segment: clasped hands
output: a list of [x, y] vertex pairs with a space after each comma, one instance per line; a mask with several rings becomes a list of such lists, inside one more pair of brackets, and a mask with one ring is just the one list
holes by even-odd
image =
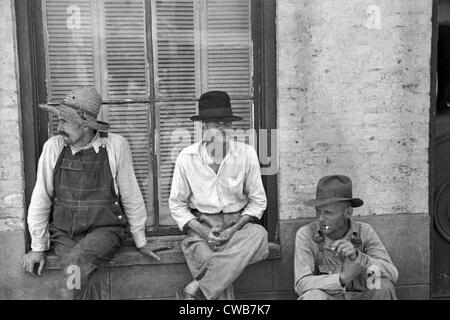
[[233, 235], [237, 230], [236, 230], [233, 226], [228, 228], [221, 231], [219, 230], [221, 229], [213, 228], [209, 229], [208, 233], [204, 236], [205, 239], [212, 250], [217, 251], [224, 244], [230, 240]]

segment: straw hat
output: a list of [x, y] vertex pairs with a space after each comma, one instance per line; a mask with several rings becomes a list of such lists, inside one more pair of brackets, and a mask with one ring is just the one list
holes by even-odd
[[108, 123], [96, 120], [98, 116], [102, 103], [102, 99], [99, 93], [92, 87], [77, 87], [72, 90], [63, 100], [61, 104], [57, 106], [43, 105], [41, 107], [49, 112], [53, 113], [66, 120], [73, 120], [78, 119], [82, 121], [85, 126], [100, 131], [108, 131], [110, 127]]

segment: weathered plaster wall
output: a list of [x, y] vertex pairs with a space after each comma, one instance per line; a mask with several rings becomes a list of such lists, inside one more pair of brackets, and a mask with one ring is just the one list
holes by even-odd
[[[366, 204], [363, 208], [355, 210], [355, 215], [411, 213], [428, 213], [428, 172], [429, 94], [432, 1], [410, 0], [341, 0], [277, 0], [277, 35], [278, 113], [280, 136], [279, 200], [281, 220], [313, 216], [314, 212], [303, 205], [303, 200], [313, 197], [318, 179], [327, 174], [340, 173], [350, 175], [354, 184], [354, 195], [363, 198]], [[367, 29], [367, 8], [375, 4], [380, 10], [379, 28]]]
[[20, 114], [18, 96], [18, 82], [16, 70], [15, 21], [13, 15], [12, 4], [12, 0], [0, 0], [0, 86], [0, 196], [0, 231], [8, 231], [12, 230], [23, 229], [24, 203], [24, 192], [23, 171], [22, 148], [20, 129]]

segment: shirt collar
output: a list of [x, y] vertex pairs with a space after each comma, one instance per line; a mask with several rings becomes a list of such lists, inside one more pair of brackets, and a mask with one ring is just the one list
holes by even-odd
[[[208, 164], [212, 164], [214, 162], [213, 161], [207, 151], [206, 146], [206, 141], [202, 141], [201, 143], [200, 141], [198, 148], [196, 148], [196, 152], [195, 152], [202, 160]], [[224, 160], [228, 155], [229, 154], [235, 156], [237, 156], [237, 147], [236, 143], [234, 139], [230, 139], [229, 142], [229, 149], [226, 156], [225, 155]]]
[[82, 150], [86, 150], [91, 148], [95, 148], [94, 149], [97, 154], [99, 151], [100, 146], [103, 144], [103, 140], [100, 136], [100, 133], [97, 131], [94, 136], [92, 140], [86, 145], [80, 148], [72, 145], [70, 145], [71, 150], [73, 155], [74, 155], [80, 151]]

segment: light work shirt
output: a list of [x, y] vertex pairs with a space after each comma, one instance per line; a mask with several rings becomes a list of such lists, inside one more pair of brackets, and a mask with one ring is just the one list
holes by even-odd
[[[336, 257], [330, 248], [335, 241], [319, 233], [319, 227], [317, 221], [300, 228], [296, 234], [295, 247], [294, 267], [295, 277], [294, 289], [300, 296], [305, 292], [309, 290], [316, 289], [324, 291], [331, 294], [335, 294], [343, 292], [345, 288], [341, 286], [339, 279], [339, 274], [343, 267], [343, 263], [341, 259]], [[394, 285], [398, 277], [398, 272], [391, 259], [387, 251], [373, 228], [368, 224], [350, 220], [350, 227], [345, 236], [341, 239], [359, 239], [355, 247], [358, 251], [358, 257], [352, 262], [359, 265], [366, 271], [372, 264], [378, 267], [382, 278], [388, 278]]]
[[[117, 134], [112, 133], [108, 133], [108, 137], [101, 137], [98, 132], [92, 141], [81, 149], [70, 145], [72, 154], [76, 154], [78, 151], [88, 149], [92, 147], [98, 154], [100, 146], [105, 145], [107, 151], [111, 171], [114, 181], [114, 185], [116, 193], [120, 198], [124, 211], [128, 219], [131, 233], [137, 248], [145, 246], [147, 242], [145, 236], [145, 222], [147, 217], [145, 205], [141, 192], [136, 179], [133, 167], [131, 151], [128, 143], [125, 138]], [[37, 180], [33, 191], [29, 208], [27, 220], [31, 239], [31, 248], [35, 251], [44, 251], [49, 249], [49, 219], [54, 191], [53, 179], [53, 175], [56, 163], [65, 145], [63, 138], [59, 135], [51, 138], [44, 144], [42, 153], [39, 159], [37, 173]]]
[[175, 166], [169, 200], [169, 205], [172, 216], [182, 231], [187, 223], [196, 217], [191, 213], [191, 209], [196, 209], [202, 213], [213, 214], [222, 212], [227, 213], [242, 211], [242, 215], [248, 215], [260, 220], [267, 205], [267, 200], [261, 177], [259, 160], [255, 149], [251, 146], [243, 143], [230, 140], [229, 149], [221, 163], [217, 173], [208, 165], [212, 162], [207, 151], [205, 142], [198, 142], [183, 149], [178, 156]]

